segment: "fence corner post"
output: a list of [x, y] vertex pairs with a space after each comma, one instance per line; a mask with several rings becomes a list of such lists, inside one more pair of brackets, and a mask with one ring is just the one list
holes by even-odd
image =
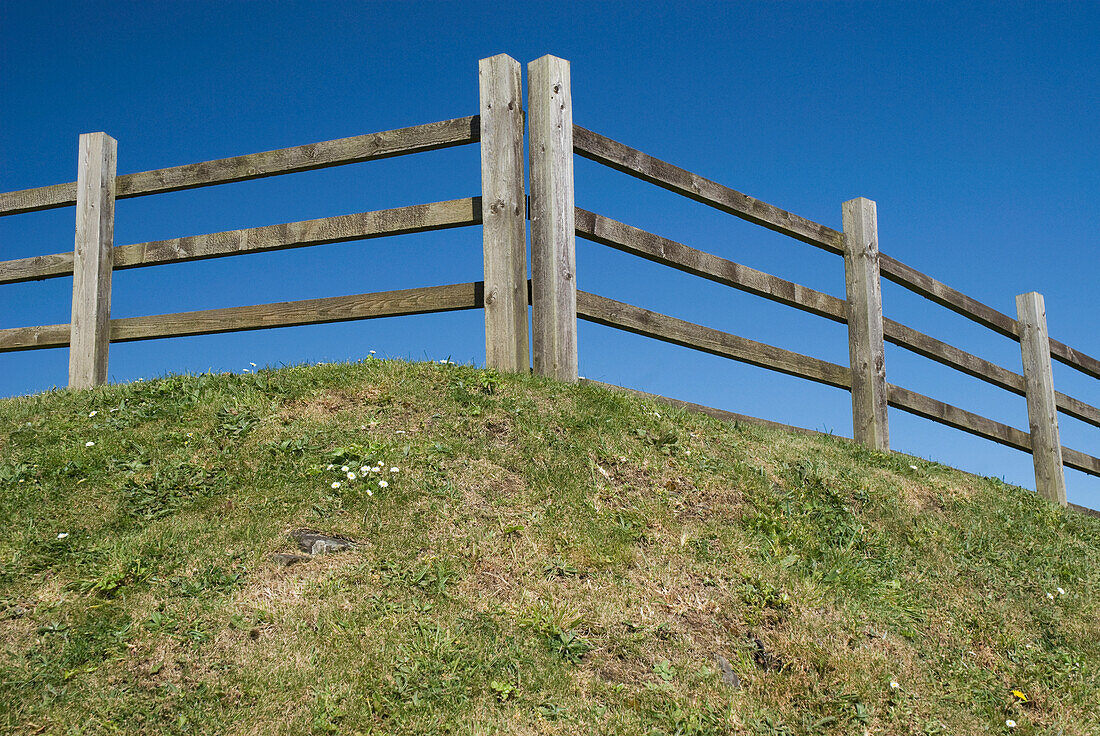
[[520, 63], [506, 54], [501, 54], [479, 61], [480, 121], [480, 155], [481, 159], [486, 366], [510, 372], [525, 372], [529, 370], [526, 210], [524, 179], [524, 119]]
[[1019, 330], [1030, 432], [1037, 491], [1045, 498], [1064, 507], [1067, 503], [1062, 454], [1044, 300], [1042, 294], [1030, 292], [1016, 297]]
[[852, 377], [853, 438], [861, 444], [880, 451], [889, 451], [888, 413], [879, 258], [876, 202], [863, 198], [857, 198], [843, 203], [844, 255], [848, 321], [850, 364]]
[[69, 369], [69, 387], [78, 389], [106, 384], [110, 335], [110, 315], [117, 146], [116, 140], [102, 132], [80, 134], [77, 187], [72, 314], [70, 326]]
[[548, 55], [528, 63], [531, 229], [533, 356], [535, 373], [574, 383], [578, 377], [573, 145], [573, 125], [569, 61]]

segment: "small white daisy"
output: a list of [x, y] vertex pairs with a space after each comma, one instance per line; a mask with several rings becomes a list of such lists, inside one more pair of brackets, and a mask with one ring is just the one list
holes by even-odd
[[399, 468], [397, 467], [391, 467], [390, 470], [391, 473], [397, 473], [399, 472]]
[[1013, 729], [1017, 727], [1017, 725], [1015, 721], [1011, 719], [1007, 719], [1005, 722], [1005, 726], [1011, 729]]
[[341, 483], [338, 481], [334, 481], [330, 486], [334, 489], [338, 489], [341, 487]]
[[359, 471], [361, 474], [365, 474], [371, 471], [369, 467], [370, 466], [365, 466], [365, 465], [360, 467]]
[[909, 465], [910, 469], [914, 470], [918, 470], [918, 466], [914, 465]]
[[1065, 591], [1063, 588], [1059, 587], [1057, 589], [1059, 596], [1064, 595], [1065, 595]]
[[346, 475], [347, 479], [350, 481], [355, 481], [357, 477], [355, 473], [349, 471]]
[[88, 417], [90, 418], [96, 416], [97, 413], [99, 413], [95, 410], [93, 410], [89, 412]]
[[69, 535], [69, 533], [60, 533], [57, 535], [57, 539], [59, 540], [67, 538]]
[[85, 443], [85, 447], [91, 447], [95, 445], [95, 442], [93, 441], [88, 441]]
[[382, 480], [383, 481], [379, 481], [379, 487], [382, 488], [386, 488], [388, 487], [388, 483], [386, 481]]
[[1054, 598], [1055, 598], [1053, 594], [1048, 592], [1046, 595], [1046, 597], [1050, 600], [1054, 600]]
[[366, 490], [368, 496], [373, 496], [373, 494], [372, 490], [368, 488], [367, 491]]
[[341, 467], [341, 472], [343, 472], [345, 473], [349, 471], [349, 467], [345, 465]]
[[889, 684], [890, 688], [894, 690], [900, 689], [900, 684], [896, 681], [892, 680]]

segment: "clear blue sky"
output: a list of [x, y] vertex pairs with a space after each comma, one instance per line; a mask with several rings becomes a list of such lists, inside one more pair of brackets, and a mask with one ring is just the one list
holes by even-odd
[[[477, 113], [477, 59], [504, 52], [525, 63], [549, 52], [572, 61], [575, 122], [811, 219], [840, 228], [841, 202], [859, 195], [878, 201], [881, 250], [1011, 315], [1016, 293], [1043, 292], [1052, 336], [1100, 357], [1100, 311], [1096, 310], [1100, 178], [1100, 3], [555, 3], [133, 3], [3, 3], [0, 15], [0, 192], [74, 180], [78, 133], [103, 130], [118, 139], [120, 174], [383, 130]], [[481, 274], [479, 229], [458, 230], [116, 273], [112, 314], [122, 317], [478, 280]], [[122, 244], [477, 195], [480, 181], [476, 146], [117, 203], [116, 243]], [[370, 349], [396, 357], [483, 361], [482, 315], [471, 312], [118, 345], [111, 350], [111, 381], [179, 372], [360, 358]], [[850, 435], [850, 399], [843, 392], [582, 322], [580, 340], [582, 375], [786, 422]], [[578, 240], [579, 287], [835, 362], [847, 362], [846, 331], [838, 325]], [[578, 205], [821, 290], [844, 296], [841, 259], [579, 159], [576, 164]], [[892, 446], [1033, 488], [1030, 456], [892, 410]], [[888, 345], [889, 380], [1018, 427], [1027, 427], [1024, 400]], [[887, 283], [883, 293], [888, 316], [1015, 370], [1021, 365], [1018, 345]], [[0, 260], [72, 249], [72, 208], [0, 218]], [[69, 321], [71, 279], [0, 287], [0, 328]], [[38, 391], [67, 382], [65, 350], [0, 354], [0, 396]], [[1100, 383], [1055, 364], [1059, 389], [1100, 406]], [[1063, 417], [1063, 444], [1100, 456], [1100, 430]], [[1100, 480], [1067, 470], [1071, 500], [1100, 507]]]

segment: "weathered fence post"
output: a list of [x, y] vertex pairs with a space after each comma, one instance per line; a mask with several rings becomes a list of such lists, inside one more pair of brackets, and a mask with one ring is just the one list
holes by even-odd
[[70, 388], [85, 388], [106, 383], [110, 334], [110, 313], [117, 143], [113, 138], [101, 132], [80, 135], [79, 140], [72, 315], [70, 327], [69, 384]]
[[1037, 491], [1044, 497], [1062, 506], [1067, 506], [1062, 453], [1054, 387], [1044, 300], [1042, 294], [1031, 292], [1016, 296], [1019, 330], [1030, 432]]
[[480, 117], [480, 149], [481, 153], [486, 363], [488, 367], [514, 372], [529, 371], [527, 260], [523, 135], [524, 125], [520, 62], [502, 53], [479, 61]]
[[876, 202], [863, 198], [857, 198], [843, 203], [844, 254], [848, 320], [850, 363], [852, 376], [853, 436], [856, 441], [877, 450], [889, 451], [888, 412], [883, 333]]
[[533, 356], [535, 372], [565, 381], [576, 381], [578, 376], [577, 342], [573, 135], [569, 61], [547, 55], [528, 64], [531, 220]]

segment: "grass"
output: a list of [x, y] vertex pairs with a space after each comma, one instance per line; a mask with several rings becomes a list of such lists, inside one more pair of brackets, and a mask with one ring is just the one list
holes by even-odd
[[[177, 376], [80, 392], [59, 391], [0, 402], [0, 730], [6, 733], [353, 734], [862, 734], [1100, 734], [1100, 520], [1053, 507], [1028, 491], [907, 456], [872, 452], [844, 441], [719, 422], [611, 392], [459, 366], [370, 360], [361, 363], [290, 368], [243, 375]], [[287, 532], [304, 527], [355, 539], [354, 549], [283, 568], [270, 555], [295, 550]], [[729, 661], [741, 687], [723, 684], [719, 655]]]

